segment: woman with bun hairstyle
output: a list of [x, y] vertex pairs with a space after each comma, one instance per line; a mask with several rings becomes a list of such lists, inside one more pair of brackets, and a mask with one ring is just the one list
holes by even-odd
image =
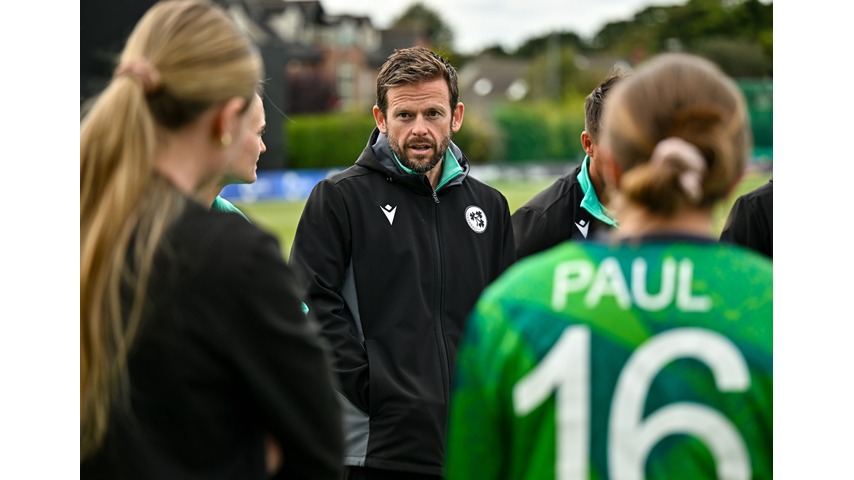
[[671, 53], [652, 58], [614, 88], [604, 108], [601, 160], [619, 228], [606, 240], [564, 243], [518, 262], [484, 292], [470, 318], [459, 354], [451, 406], [447, 479], [691, 478], [772, 479], [773, 374], [772, 369], [772, 266], [770, 260], [746, 250], [718, 242], [712, 228], [712, 209], [741, 180], [752, 146], [744, 97], [734, 82], [706, 59], [683, 53]]

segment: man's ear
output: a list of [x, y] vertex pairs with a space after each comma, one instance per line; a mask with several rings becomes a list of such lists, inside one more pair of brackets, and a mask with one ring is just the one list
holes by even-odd
[[580, 138], [583, 149], [589, 157], [593, 158], [593, 142], [592, 138], [588, 132], [585, 129], [581, 134]]
[[458, 132], [462, 126], [465, 108], [463, 102], [458, 102], [452, 113], [452, 119], [451, 128], [454, 133]]
[[373, 110], [373, 117], [374, 115], [376, 125], [380, 132], [387, 135], [387, 127], [385, 115], [381, 112], [379, 107], [376, 105], [374, 105]]
[[215, 115], [212, 136], [214, 142], [226, 147], [234, 141], [237, 141], [242, 132], [242, 125], [241, 121], [245, 112], [246, 100], [240, 97], [233, 97], [222, 105]]

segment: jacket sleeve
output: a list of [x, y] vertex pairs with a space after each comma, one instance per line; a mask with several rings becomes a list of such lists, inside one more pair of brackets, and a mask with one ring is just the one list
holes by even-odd
[[345, 202], [336, 186], [330, 181], [324, 180], [317, 184], [309, 196], [297, 227], [290, 256], [290, 263], [301, 277], [306, 289], [306, 303], [321, 325], [323, 335], [332, 348], [334, 367], [340, 381], [342, 394], [352, 403], [364, 411], [368, 411], [369, 368], [367, 354], [363, 344], [356, 335], [356, 327], [354, 318], [341, 294], [346, 274], [351, 262], [351, 230]]
[[546, 221], [543, 215], [537, 211], [526, 206], [521, 206], [511, 216], [512, 225], [516, 254], [516, 258], [519, 259], [537, 252], [543, 249], [543, 240], [545, 237], [545, 229]]
[[504, 229], [502, 242], [504, 250], [502, 256], [502, 263], [499, 275], [512, 265], [517, 259], [518, 246], [515, 237], [515, 232], [509, 207], [506, 197], [502, 193], [501, 198], [503, 205], [503, 221]]
[[316, 321], [302, 313], [296, 278], [285, 262], [276, 239], [268, 234], [258, 234], [246, 248], [240, 270], [228, 287], [237, 299], [231, 317], [240, 321], [229, 323], [222, 340], [244, 384], [243, 389], [257, 409], [253, 414], [262, 419], [264, 427], [280, 447], [283, 459], [281, 475], [291, 478], [340, 479], [343, 453], [343, 428], [340, 403], [336, 393], [336, 384], [328, 348], [322, 340]]
[[742, 245], [769, 256], [771, 255], [771, 238], [772, 234], [765, 218], [765, 213], [757, 199], [741, 195], [735, 202], [729, 214], [720, 237], [720, 241]]

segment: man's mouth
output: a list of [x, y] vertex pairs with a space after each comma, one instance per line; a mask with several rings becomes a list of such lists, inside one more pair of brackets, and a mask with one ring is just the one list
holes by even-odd
[[408, 148], [413, 151], [417, 153], [425, 153], [431, 149], [433, 145], [425, 144], [410, 144], [412, 145], [408, 145]]

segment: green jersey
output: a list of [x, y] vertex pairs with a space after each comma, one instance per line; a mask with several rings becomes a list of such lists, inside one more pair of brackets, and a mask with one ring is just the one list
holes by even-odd
[[240, 215], [245, 219], [249, 221], [248, 217], [240, 210], [227, 200], [218, 195], [217, 195], [211, 207], [211, 210], [225, 212], [229, 212], [236, 213]]
[[469, 319], [459, 351], [451, 406], [446, 467], [447, 479], [601, 479], [706, 478], [768, 479], [772, 477], [772, 321], [773, 282], [771, 261], [746, 249], [682, 237], [611, 245], [591, 242], [566, 242], [545, 252], [519, 261], [484, 291]]

